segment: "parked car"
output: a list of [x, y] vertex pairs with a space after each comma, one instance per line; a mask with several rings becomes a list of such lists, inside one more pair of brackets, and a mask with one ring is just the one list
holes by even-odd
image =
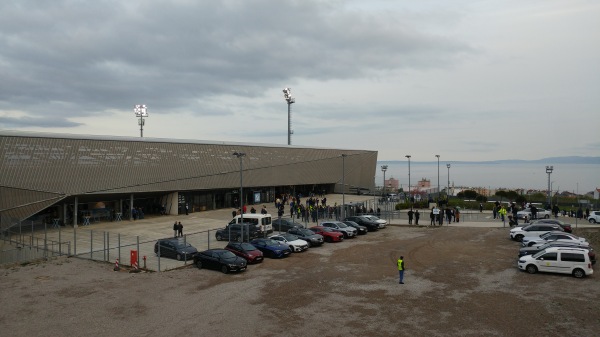
[[552, 247], [541, 251], [533, 255], [527, 255], [523, 256], [518, 259], [518, 266], [520, 270], [524, 270], [531, 274], [538, 272], [545, 272], [571, 274], [577, 278], [581, 278], [587, 275], [593, 275], [592, 264], [589, 257], [589, 252], [587, 249], [562, 247]]
[[362, 226], [365, 226], [368, 230], [369, 231], [377, 231], [379, 228], [379, 223], [376, 222], [364, 216], [352, 216], [344, 218], [344, 221], [352, 221]]
[[197, 249], [190, 244], [185, 242], [183, 238], [168, 238], [166, 239], [159, 239], [155, 244], [154, 248], [154, 252], [161, 257], [165, 257], [174, 258], [180, 261], [185, 260], [191, 260], [194, 255], [198, 253]]
[[246, 259], [237, 256], [229, 250], [223, 249], [210, 249], [194, 255], [194, 263], [198, 269], [206, 268], [211, 269], [219, 270], [226, 274], [233, 271], [244, 271], [247, 267], [247, 263]]
[[277, 218], [279, 219], [274, 219], [272, 222], [273, 229], [276, 231], [282, 232], [286, 232], [293, 228], [303, 228], [304, 226], [300, 222], [290, 218], [280, 218], [282, 219]]
[[228, 241], [242, 241], [242, 234], [244, 239], [251, 239], [264, 236], [264, 232], [260, 231], [258, 226], [254, 224], [248, 223], [242, 224], [228, 224], [225, 228], [219, 229], [215, 232], [215, 237], [217, 241], [227, 240]]
[[292, 252], [302, 252], [308, 250], [308, 243], [305, 241], [292, 234], [286, 233], [276, 235], [270, 236], [270, 240], [271, 239], [278, 241], [285, 244], [289, 247]]
[[541, 224], [534, 224], [523, 227], [515, 227], [510, 230], [510, 238], [517, 241], [521, 241], [523, 237], [528, 236], [540, 235], [552, 231], [564, 231], [560, 225], [539, 223]]
[[289, 246], [285, 244], [278, 241], [267, 238], [259, 238], [251, 241], [250, 243], [262, 252], [265, 257], [276, 258], [281, 258], [289, 256], [291, 253]]
[[325, 221], [320, 223], [320, 226], [330, 228], [343, 234], [345, 239], [357, 237], [357, 230], [354, 228], [345, 224], [345, 223], [337, 221]]
[[248, 264], [253, 264], [262, 262], [264, 258], [263, 253], [251, 244], [242, 242], [243, 243], [237, 242], [229, 242], [225, 248], [233, 253], [238, 256], [243, 258], [247, 260]]
[[595, 250], [590, 246], [585, 246], [581, 244], [575, 243], [571, 243], [552, 241], [553, 242], [548, 242], [542, 245], [537, 245], [529, 247], [524, 247], [520, 248], [519, 253], [519, 257], [527, 255], [532, 255], [537, 253], [548, 248], [555, 247], [583, 248], [588, 250], [588, 254], [593, 265], [596, 263]]
[[374, 215], [364, 215], [364, 217], [369, 219], [379, 224], [379, 229], [385, 228], [387, 225], [387, 221], [380, 218]]
[[316, 226], [308, 228], [315, 233], [323, 236], [325, 241], [328, 242], [340, 242], [344, 240], [344, 236], [342, 233], [334, 231], [333, 229], [325, 227], [319, 226]]
[[590, 215], [587, 219], [590, 223], [600, 223], [600, 211], [593, 211], [589, 213], [591, 214]]
[[316, 234], [312, 231], [308, 229], [304, 228], [293, 228], [289, 230], [288, 229], [288, 233], [292, 234], [303, 240], [307, 242], [309, 247], [320, 246], [324, 243], [324, 238], [321, 234]]
[[357, 229], [357, 234], [359, 235], [363, 235], [367, 234], [368, 230], [367, 227], [360, 225], [353, 221], [344, 221], [345, 224], [354, 228]]
[[538, 245], [553, 241], [586, 244], [587, 240], [584, 238], [580, 237], [564, 232], [549, 232], [539, 235], [527, 236], [523, 237], [521, 241], [523, 247]]
[[572, 233], [572, 225], [557, 219], [538, 219], [540, 220], [535, 220], [529, 223], [531, 224], [546, 223], [553, 224], [557, 224], [561, 226], [565, 232], [570, 233]]
[[[537, 219], [539, 219], [546, 218], [546, 219], [550, 218], [552, 214], [551, 210], [547, 210], [540, 208], [538, 208], [536, 213]], [[517, 218], [520, 219], [525, 219], [526, 216], [530, 221], [532, 218], [531, 208], [527, 208], [517, 212]]]

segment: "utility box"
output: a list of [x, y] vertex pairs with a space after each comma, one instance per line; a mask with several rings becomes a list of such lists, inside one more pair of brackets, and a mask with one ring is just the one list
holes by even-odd
[[137, 267], [138, 262], [138, 254], [137, 250], [131, 250], [130, 253], [130, 264], [133, 268], [133, 266]]

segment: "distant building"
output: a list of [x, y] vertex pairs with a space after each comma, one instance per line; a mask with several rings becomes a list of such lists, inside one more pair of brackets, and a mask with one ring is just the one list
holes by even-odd
[[422, 178], [417, 184], [417, 188], [420, 189], [427, 189], [431, 187], [431, 185], [430, 180], [426, 179], [427, 178]]
[[389, 194], [390, 193], [393, 191], [394, 193], [398, 191], [399, 189], [399, 180], [392, 177], [390, 178], [385, 180], [385, 182], [386, 192], [387, 190]]

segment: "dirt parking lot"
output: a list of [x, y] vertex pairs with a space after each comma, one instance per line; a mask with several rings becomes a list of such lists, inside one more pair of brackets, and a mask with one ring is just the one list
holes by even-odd
[[[330, 244], [280, 260], [267, 260], [241, 274], [225, 275], [220, 272], [189, 267], [169, 272], [132, 274], [112, 271], [112, 265], [73, 258], [63, 258], [41, 263], [2, 269], [0, 281], [1, 296], [0, 331], [5, 336], [353, 336], [597, 336], [600, 330], [600, 285], [597, 274], [580, 280], [567, 275], [536, 274], [530, 275], [516, 270], [516, 257], [519, 244], [508, 239], [508, 229], [451, 227], [423, 228], [393, 226], [383, 230], [340, 243]], [[399, 285], [395, 260], [403, 254], [407, 268], [404, 285]], [[581, 230], [580, 235], [598, 237], [598, 229]]]

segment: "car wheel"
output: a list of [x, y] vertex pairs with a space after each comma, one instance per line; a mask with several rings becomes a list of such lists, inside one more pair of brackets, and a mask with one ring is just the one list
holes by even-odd
[[549, 215], [544, 215], [546, 216], [543, 218], [548, 219], [551, 217]]
[[526, 271], [531, 274], [535, 274], [538, 271], [536, 266], [531, 264], [526, 267]]
[[310, 241], [307, 241], [307, 244], [309, 248], [313, 246], [312, 245]]
[[519, 234], [515, 236], [515, 240], [519, 242], [521, 242], [524, 236], [520, 234]]
[[325, 241], [331, 243], [333, 241], [331, 237], [327, 237], [326, 236]]
[[529, 244], [528, 242], [528, 247], [530, 247], [534, 246], [535, 243], [534, 242], [530, 242]]
[[294, 246], [291, 246], [290, 244], [289, 248], [291, 252], [295, 252], [295, 250]]
[[176, 256], [176, 258], [179, 262], [180, 260], [181, 262], [182, 258], [181, 254], [177, 253]]
[[198, 269], [202, 269], [203, 265], [202, 267], [202, 262], [201, 260], [197, 260], [196, 262], [195, 260], [195, 264]]
[[577, 278], [581, 278], [585, 276], [585, 272], [581, 269], [575, 269], [573, 272], [573, 276]]
[[589, 220], [590, 223], [595, 224], [596, 222], [596, 220], [592, 218], [592, 219]]
[[216, 240], [218, 241], [222, 241], [223, 239], [222, 235], [220, 234], [216, 234]]
[[223, 265], [221, 268], [222, 273], [226, 274], [229, 273], [229, 270], [227, 266]]

